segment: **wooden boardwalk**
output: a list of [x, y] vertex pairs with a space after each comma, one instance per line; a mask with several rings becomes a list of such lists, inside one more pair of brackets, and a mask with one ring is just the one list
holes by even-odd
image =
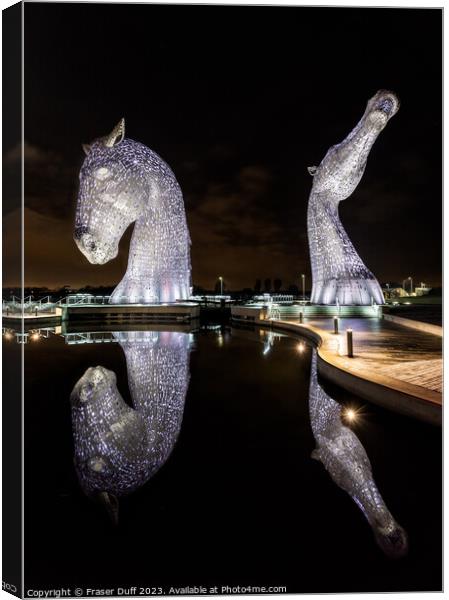
[[[307, 338], [317, 347], [319, 372], [321, 376], [360, 398], [398, 412], [438, 426], [442, 424], [442, 394], [443, 384], [442, 337], [440, 329], [431, 333], [379, 318], [340, 318], [339, 323], [339, 333], [334, 334], [334, 318], [305, 318], [302, 324], [298, 319], [268, 319], [264, 307], [237, 306], [232, 308], [232, 318], [237, 321], [284, 331]], [[347, 329], [352, 329], [354, 353], [352, 358], [347, 356]]]
[[[443, 382], [442, 338], [438, 336], [405, 327], [382, 320], [372, 319], [340, 319], [340, 335], [333, 334], [333, 321], [324, 319], [305, 323], [319, 332], [323, 339], [323, 343], [327, 351], [337, 353], [341, 361], [358, 371], [363, 370], [373, 372], [430, 390], [442, 393]], [[353, 332], [354, 358], [347, 358], [346, 339], [346, 331], [349, 327]]]
[[398, 379], [442, 393], [443, 388], [442, 367], [442, 359], [431, 359], [429, 360], [411, 361], [401, 364], [392, 364], [385, 370], [385, 374]]

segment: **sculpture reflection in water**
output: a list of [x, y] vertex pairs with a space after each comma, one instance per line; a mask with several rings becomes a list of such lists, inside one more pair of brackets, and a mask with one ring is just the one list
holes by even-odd
[[167, 460], [172, 451], [180, 431], [190, 374], [189, 368], [190, 334], [174, 331], [169, 332], [141, 331], [114, 333], [125, 354], [127, 366], [128, 381], [133, 407], [128, 406], [117, 389], [115, 373], [101, 366], [88, 368], [73, 388], [71, 395], [72, 422], [74, 438], [76, 468], [81, 486], [86, 494], [104, 504], [114, 522], [118, 522], [118, 498], [137, 489], [150, 479]]
[[407, 553], [408, 545], [406, 533], [393, 517], [384, 502], [373, 478], [371, 465], [365, 450], [354, 432], [343, 424], [341, 417], [342, 406], [329, 397], [319, 385], [317, 379], [317, 353], [313, 349], [311, 372], [309, 398], [309, 408], [312, 430], [317, 446], [311, 455], [315, 459], [321, 461], [335, 483], [349, 494], [362, 511], [373, 530], [377, 542], [386, 555], [392, 558], [399, 558]]

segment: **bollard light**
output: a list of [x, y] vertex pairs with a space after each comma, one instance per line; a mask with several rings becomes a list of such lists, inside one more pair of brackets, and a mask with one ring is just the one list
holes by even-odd
[[347, 356], [352, 358], [353, 356], [353, 334], [352, 329], [348, 329], [347, 332]]
[[334, 316], [334, 334], [338, 334], [339, 332], [339, 321], [338, 316]]
[[343, 415], [346, 420], [351, 423], [357, 421], [357, 410], [351, 407], [348, 407], [343, 411]]

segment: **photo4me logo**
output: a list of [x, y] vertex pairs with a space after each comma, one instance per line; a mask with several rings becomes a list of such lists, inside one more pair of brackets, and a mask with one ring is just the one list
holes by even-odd
[[221, 595], [256, 594], [271, 593], [269, 594], [278, 593], [287, 593], [287, 588], [283, 586], [214, 586], [209, 588], [202, 586], [191, 586], [179, 588], [171, 587], [168, 591], [169, 595], [198, 595], [205, 594], [210, 595], [214, 594]]

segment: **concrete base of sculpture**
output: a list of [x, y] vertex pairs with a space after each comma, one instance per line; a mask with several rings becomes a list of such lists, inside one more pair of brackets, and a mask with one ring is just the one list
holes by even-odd
[[149, 322], [189, 322], [195, 319], [199, 319], [200, 313], [200, 308], [198, 304], [192, 303], [183, 303], [162, 304], [97, 304], [99, 305], [91, 304], [65, 305], [56, 308], [63, 321], [79, 319], [88, 320], [107, 319], [110, 321], [119, 321], [140, 319]]
[[384, 298], [380, 285], [373, 275], [372, 278], [363, 278], [351, 279], [346, 277], [329, 279], [315, 283], [311, 298], [312, 303], [319, 305], [359, 305], [384, 304]]

